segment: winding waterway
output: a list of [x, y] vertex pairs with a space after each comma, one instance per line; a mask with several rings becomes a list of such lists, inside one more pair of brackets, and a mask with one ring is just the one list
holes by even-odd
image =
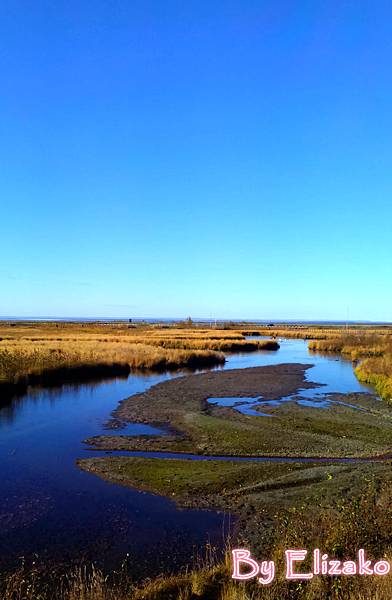
[[[90, 474], [80, 471], [75, 464], [77, 458], [98, 455], [82, 445], [85, 438], [106, 433], [105, 424], [121, 399], [143, 391], [152, 385], [183, 373], [169, 374], [132, 374], [127, 378], [102, 382], [46, 389], [32, 388], [25, 395], [0, 406], [0, 568], [11, 566], [22, 556], [30, 556], [35, 552], [44, 562], [65, 563], [93, 560], [107, 567], [117, 567], [128, 553], [135, 575], [144, 575], [185, 565], [208, 541], [217, 546], [221, 545], [230, 525], [228, 516], [211, 511], [178, 509], [173, 502], [165, 498], [108, 483]], [[282, 340], [280, 351], [229, 355], [224, 369], [288, 363], [310, 363], [314, 365], [306, 374], [308, 380], [325, 386], [301, 391], [300, 396], [310, 402], [322, 403], [314, 410], [329, 410], [323, 394], [329, 393], [368, 392], [369, 388], [359, 383], [355, 377], [351, 363], [338, 358], [309, 353], [303, 340]], [[117, 432], [132, 435], [157, 432], [154, 428], [144, 425], [131, 424]]]

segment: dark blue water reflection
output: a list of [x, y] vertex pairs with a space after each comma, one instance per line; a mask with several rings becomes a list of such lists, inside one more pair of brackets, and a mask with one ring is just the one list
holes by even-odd
[[[164, 498], [109, 484], [99, 478], [80, 471], [74, 463], [77, 458], [90, 455], [81, 443], [86, 437], [107, 432], [104, 425], [119, 400], [171, 377], [164, 375], [132, 375], [126, 380], [118, 379], [93, 385], [89, 384], [46, 390], [36, 389], [0, 409], [0, 565], [6, 565], [17, 557], [37, 552], [41, 558], [57, 562], [83, 559], [99, 561], [108, 567], [117, 566], [128, 552], [134, 561], [134, 574], [143, 575], [188, 563], [196, 548], [203, 547], [208, 540], [222, 546], [223, 530], [228, 527], [228, 517], [208, 511], [178, 510], [173, 502]], [[135, 424], [117, 432], [132, 434], [154, 433], [158, 430], [147, 425]], [[167, 551], [170, 546], [170, 559]]]

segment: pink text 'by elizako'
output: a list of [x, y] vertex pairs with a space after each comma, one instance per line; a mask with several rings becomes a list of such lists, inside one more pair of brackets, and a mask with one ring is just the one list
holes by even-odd
[[[304, 549], [286, 549], [285, 554], [285, 577], [289, 580], [310, 580], [319, 575], [334, 576], [351, 576], [355, 575], [370, 576], [383, 576], [388, 574], [390, 570], [390, 563], [385, 560], [372, 561], [367, 559], [364, 549], [359, 549], [355, 560], [340, 560], [332, 559], [326, 554], [317, 549], [313, 549], [311, 566], [306, 569], [300, 564], [307, 558], [308, 550]], [[239, 548], [232, 550], [232, 578], [241, 581], [257, 578], [258, 582], [263, 585], [268, 585], [274, 580], [276, 573], [276, 566], [273, 560], [256, 561], [248, 549]]]

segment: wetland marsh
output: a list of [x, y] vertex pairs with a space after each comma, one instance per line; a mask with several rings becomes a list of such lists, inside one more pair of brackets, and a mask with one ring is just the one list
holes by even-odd
[[[132, 558], [131, 572], [136, 579], [162, 572], [182, 571], [208, 542], [222, 552], [229, 532], [259, 547], [271, 539], [270, 508], [283, 511], [300, 502], [332, 501], [347, 489], [362, 490], [363, 481], [376, 474], [387, 479], [388, 463], [367, 460], [389, 452], [392, 429], [392, 409], [356, 379], [350, 359], [308, 352], [307, 342], [299, 339], [280, 339], [278, 351], [256, 349], [251, 352], [226, 353], [225, 364], [197, 373], [187, 370], [157, 372], [134, 370], [122, 378], [53, 387], [29, 387], [26, 393], [5, 401], [0, 409], [1, 493], [1, 520], [0, 549], [2, 570], [12, 568], [21, 556], [37, 556], [47, 564], [73, 565], [93, 561], [107, 570], [117, 567], [128, 553]], [[257, 415], [239, 414], [235, 402], [209, 403], [208, 399], [229, 398], [250, 400]], [[189, 453], [202, 460], [186, 460]], [[344, 462], [361, 457], [365, 462]]]

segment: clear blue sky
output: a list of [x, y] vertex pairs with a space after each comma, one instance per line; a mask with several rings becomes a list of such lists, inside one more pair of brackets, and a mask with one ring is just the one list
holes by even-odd
[[0, 240], [0, 315], [196, 317], [335, 319], [353, 319], [392, 320], [392, 6], [390, 1], [344, 0], [197, 1], [149, 0], [2, 0], [0, 10], [0, 164], [1, 231]]

